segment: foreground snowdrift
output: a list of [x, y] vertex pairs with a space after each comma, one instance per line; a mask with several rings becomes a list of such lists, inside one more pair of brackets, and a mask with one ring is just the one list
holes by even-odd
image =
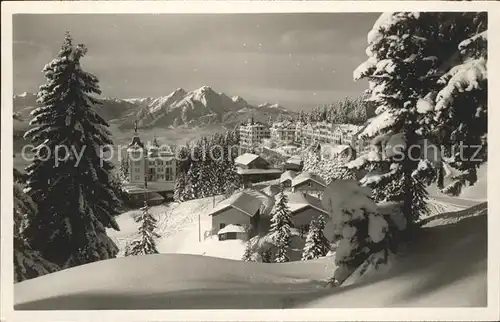
[[15, 309], [149, 309], [172, 308], [180, 309], [199, 308], [251, 308], [258, 307], [279, 308], [286, 307], [284, 294], [300, 294], [324, 289], [324, 280], [330, 276], [334, 268], [332, 259], [328, 258], [305, 262], [297, 262], [285, 264], [265, 264], [230, 260], [204, 256], [181, 254], [158, 254], [152, 255], [120, 258], [93, 263], [47, 275], [15, 285]]
[[373, 307], [413, 306], [426, 307], [449, 306], [486, 306], [487, 266], [487, 205], [484, 203], [463, 211], [444, 214], [426, 220], [423, 230], [416, 240], [404, 248], [387, 268], [357, 277], [350, 285], [336, 288], [324, 288], [324, 281], [332, 275], [334, 269], [332, 257], [312, 261], [275, 264], [244, 262], [196, 255], [166, 254], [121, 258], [94, 263], [62, 271], [19, 283], [15, 285], [15, 309], [145, 309], [234, 308]]

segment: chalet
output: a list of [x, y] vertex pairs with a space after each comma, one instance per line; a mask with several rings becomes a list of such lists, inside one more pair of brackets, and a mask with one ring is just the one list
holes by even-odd
[[284, 185], [283, 186], [288, 188], [291, 187], [292, 181], [296, 176], [297, 175], [295, 171], [289, 170], [288, 170], [281, 175], [280, 180], [280, 184]]
[[268, 169], [270, 166], [269, 162], [263, 158], [255, 154], [249, 153], [244, 153], [236, 158], [234, 162], [236, 166], [242, 169]]
[[310, 195], [305, 194], [301, 192], [293, 192], [288, 195], [288, 205], [292, 216], [292, 220], [294, 227], [298, 229], [301, 235], [305, 235], [309, 229], [310, 222], [315, 219], [321, 216], [329, 216], [328, 212], [324, 209], [319, 199]]
[[291, 184], [292, 192], [296, 192], [300, 191], [306, 193], [315, 194], [319, 196], [323, 192], [326, 187], [326, 182], [322, 178], [317, 175], [307, 172], [302, 172], [293, 179]]
[[212, 233], [217, 233], [222, 229], [228, 225], [238, 225], [243, 227], [252, 235], [256, 230], [258, 225], [259, 217], [262, 215], [268, 216], [274, 205], [274, 199], [259, 191], [250, 190], [246, 190], [233, 194], [233, 195], [216, 206], [208, 215], [212, 217]]
[[252, 183], [273, 180], [278, 179], [283, 171], [280, 169], [275, 168], [271, 168], [269, 162], [263, 158], [255, 154], [248, 153], [244, 153], [236, 158], [234, 161], [237, 169], [237, 173], [240, 175], [245, 186], [248, 186]]

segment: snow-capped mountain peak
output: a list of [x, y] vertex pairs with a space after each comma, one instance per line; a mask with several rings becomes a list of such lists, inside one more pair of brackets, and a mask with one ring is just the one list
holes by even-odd
[[[270, 114], [289, 113], [277, 104], [264, 103], [257, 107], [250, 104], [240, 96], [229, 96], [221, 92], [218, 92], [206, 85], [191, 91], [187, 91], [182, 88], [178, 88], [166, 96], [122, 99], [102, 97], [103, 105], [98, 108], [98, 112], [107, 120], [123, 129], [133, 128], [135, 122], [138, 122], [139, 127], [155, 127], [196, 126], [214, 124], [224, 124], [224, 126], [233, 126], [247, 121], [250, 115], [254, 115], [258, 121], [266, 121]], [[36, 106], [36, 94], [25, 93], [14, 96], [14, 112], [19, 111], [28, 106]], [[263, 107], [269, 108], [264, 111], [258, 111]]]

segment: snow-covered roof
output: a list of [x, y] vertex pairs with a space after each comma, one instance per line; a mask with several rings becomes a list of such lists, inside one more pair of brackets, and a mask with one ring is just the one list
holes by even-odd
[[262, 215], [268, 215], [271, 213], [272, 209], [274, 206], [274, 198], [261, 191], [256, 190], [252, 189], [248, 189], [243, 191], [245, 192], [245, 193], [252, 196], [256, 198], [261, 202], [261, 206], [260, 211]]
[[250, 164], [252, 162], [258, 158], [259, 158], [259, 156], [255, 154], [249, 153], [244, 153], [236, 158], [234, 161], [236, 163], [246, 165]]
[[136, 134], [135, 134], [132, 139], [128, 147], [133, 149], [136, 148], [136, 149], [141, 148], [141, 149], [144, 148], [144, 144], [143, 143], [140, 139], [140, 137]]
[[293, 192], [288, 195], [288, 202], [289, 208], [292, 214], [293, 214], [307, 207], [311, 207], [315, 209], [328, 215], [328, 213], [323, 207], [321, 203], [320, 199], [304, 193], [300, 192]]
[[290, 157], [287, 161], [286, 159], [286, 163], [298, 165], [300, 165], [298, 166], [302, 165], [303, 161], [302, 160], [299, 156], [294, 156]]
[[283, 120], [285, 121], [277, 122], [276, 122], [272, 124], [272, 128], [278, 129], [279, 128], [283, 129], [284, 128], [295, 129], [295, 127], [293, 123], [288, 120]]
[[240, 211], [251, 217], [252, 217], [260, 210], [261, 213], [265, 213], [270, 212], [274, 204], [273, 199], [268, 196], [260, 191], [250, 190], [246, 190], [234, 194], [216, 206], [208, 215], [216, 215], [220, 212], [225, 210], [231, 207]]
[[324, 144], [322, 145], [321, 146], [322, 152], [324, 153], [328, 152], [331, 156], [334, 156], [340, 154], [345, 151], [345, 150], [350, 148], [350, 146], [348, 145], [340, 145], [328, 144]]
[[282, 172], [282, 170], [274, 168], [270, 169], [247, 169], [237, 168], [237, 173], [241, 175], [258, 174], [278, 174]]
[[245, 230], [243, 226], [230, 224], [219, 230], [217, 234], [219, 235], [221, 234], [234, 232], [237, 233], [245, 233]]
[[307, 181], [312, 181], [324, 187], [326, 187], [326, 183], [322, 178], [317, 175], [313, 174], [309, 172], [302, 172], [294, 178], [293, 177], [292, 183], [292, 187], [296, 186], [303, 183]]
[[280, 179], [280, 183], [281, 183], [287, 180], [293, 180], [296, 176], [297, 175], [295, 171], [289, 170], [288, 170], [281, 175]]

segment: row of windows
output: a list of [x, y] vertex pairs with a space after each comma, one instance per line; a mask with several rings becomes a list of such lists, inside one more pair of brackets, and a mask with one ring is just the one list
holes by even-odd
[[[157, 180], [161, 180], [172, 181], [175, 179], [173, 175], [173, 173], [167, 173], [166, 175], [162, 174], [156, 174], [156, 176], [154, 178]], [[141, 180], [141, 176], [139, 175], [135, 175], [134, 178], [135, 181], [139, 181]], [[150, 180], [152, 179], [150, 176], [148, 180]]]

